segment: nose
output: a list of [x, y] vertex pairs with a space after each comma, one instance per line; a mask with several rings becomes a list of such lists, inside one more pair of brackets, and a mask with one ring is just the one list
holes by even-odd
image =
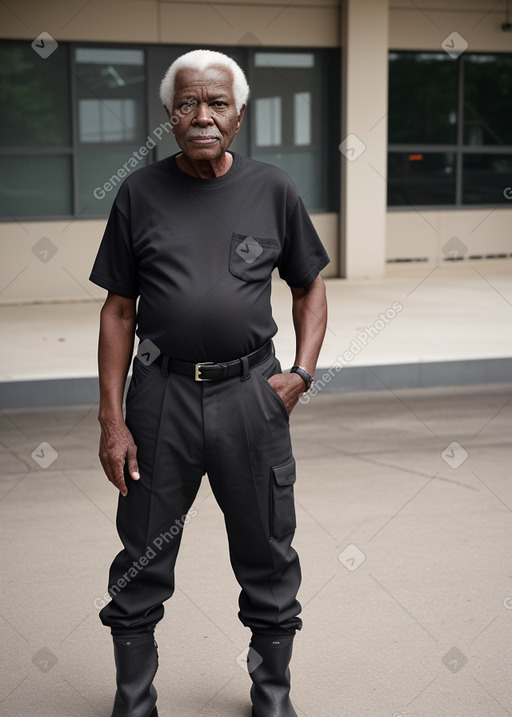
[[200, 126], [207, 126], [213, 124], [213, 120], [211, 116], [209, 105], [205, 102], [200, 102], [197, 106], [195, 111], [194, 122]]

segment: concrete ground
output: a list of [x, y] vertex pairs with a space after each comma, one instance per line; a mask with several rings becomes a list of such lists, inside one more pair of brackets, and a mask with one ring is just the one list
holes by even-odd
[[[298, 466], [296, 546], [301, 555], [304, 577], [300, 593], [305, 627], [298, 636], [292, 667], [294, 703], [299, 717], [347, 717], [369, 715], [388, 717], [499, 717], [512, 714], [511, 683], [512, 641], [511, 518], [512, 504], [510, 423], [512, 418], [512, 383], [468, 387], [369, 391], [362, 393], [322, 393], [294, 410], [292, 428]], [[0, 714], [10, 717], [110, 717], [114, 688], [114, 670], [109, 632], [99, 622], [109, 563], [119, 547], [114, 525], [116, 492], [103, 475], [96, 456], [98, 435], [95, 406], [15, 410], [1, 412], [0, 534], [3, 542], [0, 605]], [[160, 668], [156, 679], [161, 717], [249, 717], [249, 677], [240, 666], [249, 635], [236, 618], [238, 588], [231, 573], [221, 515], [205, 478], [194, 507], [198, 512], [186, 528], [177, 568], [177, 590], [159, 627]]]

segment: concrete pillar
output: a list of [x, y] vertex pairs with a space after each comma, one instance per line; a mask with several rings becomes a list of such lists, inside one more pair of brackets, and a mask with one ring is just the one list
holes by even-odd
[[342, 0], [342, 141], [340, 145], [342, 168], [342, 189], [340, 227], [340, 275], [345, 278], [378, 277], [384, 274], [386, 253], [387, 159], [388, 66], [388, 44], [389, 0]]

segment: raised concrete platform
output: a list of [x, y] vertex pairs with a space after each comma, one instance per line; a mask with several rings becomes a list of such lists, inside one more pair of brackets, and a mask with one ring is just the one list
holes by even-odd
[[[512, 380], [512, 259], [446, 262], [439, 265], [417, 264], [388, 265], [385, 278], [377, 280], [328, 280], [329, 323], [317, 373], [319, 390], [354, 390], [490, 383]], [[96, 351], [100, 302], [91, 301], [78, 303], [0, 306], [0, 317], [6, 338], [0, 347], [0, 407], [8, 408], [97, 402]], [[290, 292], [284, 283], [276, 279], [273, 288], [274, 315], [280, 328], [275, 340], [277, 352], [284, 368], [292, 364], [295, 344], [290, 313]]]

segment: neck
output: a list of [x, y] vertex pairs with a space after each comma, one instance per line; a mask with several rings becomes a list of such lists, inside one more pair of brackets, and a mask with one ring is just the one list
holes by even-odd
[[234, 159], [230, 153], [225, 152], [222, 156], [213, 160], [193, 160], [182, 153], [176, 156], [176, 163], [181, 170], [190, 175], [205, 179], [215, 178], [223, 175], [228, 172]]

